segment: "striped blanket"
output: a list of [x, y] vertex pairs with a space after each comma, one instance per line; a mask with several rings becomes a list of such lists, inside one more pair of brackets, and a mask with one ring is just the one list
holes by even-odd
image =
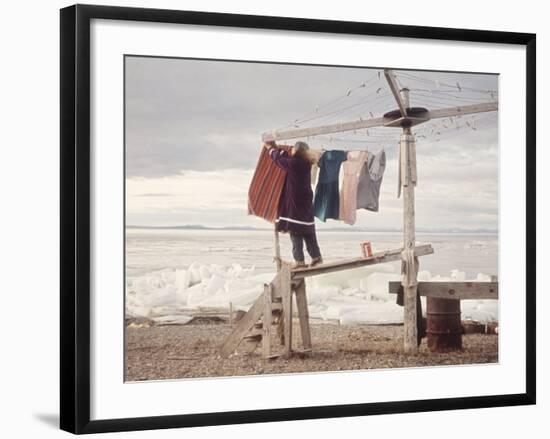
[[[286, 176], [286, 172], [274, 164], [267, 152], [266, 148], [262, 147], [259, 159], [248, 192], [248, 214], [257, 216], [266, 220], [272, 223], [276, 221], [278, 207]], [[285, 145], [276, 145], [280, 148], [289, 150], [291, 146]]]

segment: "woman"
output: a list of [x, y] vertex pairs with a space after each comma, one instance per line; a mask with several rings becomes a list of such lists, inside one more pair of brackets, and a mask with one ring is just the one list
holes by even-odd
[[277, 230], [284, 233], [289, 232], [292, 244], [292, 251], [295, 261], [294, 268], [306, 267], [303, 248], [304, 240], [311, 259], [310, 267], [322, 263], [322, 259], [316, 236], [313, 207], [313, 193], [311, 187], [311, 172], [312, 160], [308, 145], [304, 142], [298, 141], [288, 152], [276, 146], [275, 142], [263, 143], [270, 157], [276, 165], [286, 171], [286, 177], [279, 205], [276, 226]]

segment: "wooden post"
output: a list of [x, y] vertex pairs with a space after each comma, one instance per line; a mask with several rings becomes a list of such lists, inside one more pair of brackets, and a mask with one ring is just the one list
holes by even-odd
[[262, 320], [262, 327], [263, 331], [262, 338], [262, 352], [264, 358], [268, 358], [271, 354], [271, 336], [272, 314], [272, 284], [264, 284], [264, 312]]
[[286, 263], [282, 265], [279, 278], [279, 283], [282, 300], [283, 311], [284, 331], [284, 339], [283, 358], [290, 358], [292, 349], [292, 300], [291, 277], [290, 266]]
[[274, 237], [275, 255], [275, 259], [277, 270], [278, 272], [281, 268], [281, 255], [280, 248], [279, 233], [277, 229], [277, 223], [275, 223], [274, 226]]
[[[414, 252], [415, 244], [415, 204], [414, 189], [416, 182], [416, 163], [414, 139], [412, 135], [410, 127], [403, 127], [403, 132], [401, 136], [401, 157], [403, 193], [404, 207], [404, 252], [410, 251]], [[417, 288], [416, 284], [418, 267], [416, 263], [416, 258], [412, 257], [412, 262], [410, 260], [404, 264], [405, 271], [403, 275], [404, 297], [404, 349], [405, 353], [414, 354], [418, 352], [417, 335], [417, 319], [416, 308]]]
[[295, 289], [296, 303], [298, 311], [299, 320], [302, 340], [304, 352], [305, 351], [311, 350], [311, 338], [309, 322], [309, 317], [306, 293], [305, 279], [301, 279], [303, 280], [297, 285]]

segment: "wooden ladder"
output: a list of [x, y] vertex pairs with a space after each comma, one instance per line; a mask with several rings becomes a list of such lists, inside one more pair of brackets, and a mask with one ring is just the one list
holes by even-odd
[[[292, 353], [292, 320], [293, 312], [292, 293], [295, 294], [303, 346], [303, 352], [311, 352], [311, 341], [305, 284], [303, 279], [293, 282], [291, 278], [291, 264], [282, 261], [280, 270], [270, 284], [264, 284], [264, 290], [245, 315], [239, 321], [223, 344], [220, 353], [223, 358], [229, 357], [243, 342], [244, 352], [251, 354], [261, 344], [263, 358], [275, 358], [281, 356], [288, 359]], [[271, 338], [272, 330], [276, 326], [280, 343], [283, 347], [282, 352], [272, 354]]]

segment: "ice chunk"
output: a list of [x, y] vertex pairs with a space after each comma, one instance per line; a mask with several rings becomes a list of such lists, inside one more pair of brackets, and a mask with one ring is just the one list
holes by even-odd
[[395, 296], [389, 294], [389, 281], [398, 281], [401, 279], [401, 275], [394, 273], [386, 273], [376, 272], [371, 274], [360, 282], [360, 289], [366, 293], [366, 297], [371, 300], [386, 301], [395, 301]]
[[481, 282], [490, 282], [491, 280], [491, 276], [483, 273], [478, 273], [476, 279], [476, 281]]
[[429, 281], [431, 278], [432, 277], [430, 271], [426, 270], [422, 270], [424, 271], [419, 271], [417, 277], [418, 281]]
[[251, 279], [229, 278], [225, 283], [225, 291], [230, 292], [238, 292], [253, 287], [257, 284], [249, 280]]
[[402, 307], [388, 302], [372, 302], [366, 306], [346, 311], [342, 313], [339, 319], [340, 324], [398, 324], [403, 322], [403, 314]]
[[190, 282], [190, 278], [189, 271], [187, 270], [176, 270], [175, 275], [175, 284], [178, 291], [182, 291], [186, 290], [189, 286]]
[[211, 277], [206, 286], [205, 291], [208, 295], [213, 295], [217, 293], [219, 291], [223, 291], [224, 289], [225, 279], [218, 275], [215, 275]]
[[186, 324], [194, 318], [192, 316], [184, 315], [166, 315], [164, 316], [160, 316], [153, 319], [155, 323], [162, 325], [179, 324]]
[[251, 305], [264, 291], [260, 288], [250, 288], [250, 289], [242, 291], [238, 293], [234, 293], [230, 294], [230, 300], [233, 304], [238, 305]]
[[321, 303], [326, 301], [330, 297], [338, 296], [340, 293], [340, 288], [336, 287], [336, 286], [320, 288], [318, 287], [314, 287], [308, 288], [306, 285], [306, 292], [309, 304], [316, 303]]
[[341, 294], [347, 296], [355, 296], [360, 290], [361, 289], [357, 288], [349, 287], [351, 288], [346, 288], [342, 290], [341, 289]]
[[456, 281], [464, 281], [466, 277], [466, 273], [457, 269], [453, 269], [452, 271], [451, 269], [451, 278]]
[[249, 277], [249, 281], [260, 284], [269, 283], [273, 280], [276, 274], [275, 272], [267, 272], [269, 273], [254, 274]]
[[187, 303], [188, 307], [196, 307], [200, 305], [203, 301], [209, 297], [209, 295], [205, 290], [201, 288], [201, 289], [188, 290]]
[[202, 265], [199, 269], [199, 273], [200, 277], [202, 283], [203, 282], [211, 278], [212, 275], [209, 269], [204, 265]]
[[209, 296], [200, 303], [201, 306], [205, 307], [228, 308], [230, 301], [230, 295], [226, 293], [220, 293], [222, 294], [217, 294], [213, 296]]

